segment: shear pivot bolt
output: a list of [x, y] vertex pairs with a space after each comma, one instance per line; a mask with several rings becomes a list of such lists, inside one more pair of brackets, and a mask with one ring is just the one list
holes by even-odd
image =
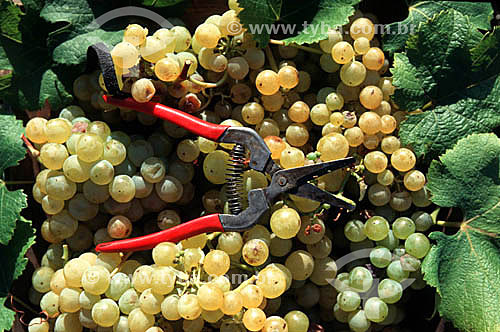
[[287, 184], [287, 182], [286, 178], [282, 177], [280, 177], [278, 181], [278, 184], [281, 186], [283, 186]]

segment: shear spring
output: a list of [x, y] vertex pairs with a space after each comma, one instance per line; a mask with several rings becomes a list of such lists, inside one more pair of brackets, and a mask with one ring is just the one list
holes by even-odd
[[240, 144], [235, 144], [233, 148], [230, 152], [230, 158], [226, 173], [227, 187], [226, 193], [228, 200], [229, 210], [231, 214], [237, 215], [243, 211], [243, 206], [241, 200], [242, 189], [243, 179], [242, 175], [246, 167], [245, 164], [246, 155], [244, 146]]

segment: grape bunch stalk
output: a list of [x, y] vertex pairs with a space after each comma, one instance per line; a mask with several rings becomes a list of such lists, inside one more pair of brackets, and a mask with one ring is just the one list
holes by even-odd
[[[410, 293], [425, 287], [419, 266], [431, 247], [426, 233], [434, 224], [426, 181], [411, 147], [403, 146], [398, 136], [399, 125], [408, 114], [390, 99], [396, 90], [388, 73], [389, 63], [374, 32], [375, 16], [357, 10], [341, 30], [329, 29], [328, 38], [305, 48], [272, 44], [261, 49], [239, 22], [237, 1], [229, 0], [226, 13], [209, 16], [192, 34], [183, 26], [151, 32], [136, 23], [126, 27], [122, 41], [112, 47], [111, 53], [120, 89], [141, 104], [155, 99], [216, 124], [251, 127], [263, 138], [275, 162], [285, 169], [355, 156], [356, 166], [317, 177], [313, 182], [322, 189], [359, 202], [360, 209], [350, 214], [295, 195], [286, 195], [248, 232], [204, 233], [176, 243], [162, 242], [151, 251], [136, 253], [95, 253], [93, 249], [100, 243], [142, 235], [169, 228], [187, 221], [196, 199], [201, 198], [202, 214], [229, 213], [226, 176], [232, 145], [190, 135], [185, 129], [146, 114], [106, 104], [101, 96], [108, 93], [102, 73], [96, 71], [76, 77], [73, 86], [76, 103], [61, 110], [58, 117], [49, 120], [35, 116], [26, 126], [26, 137], [39, 152], [38, 159], [42, 167], [33, 187], [33, 195], [47, 216], [41, 227], [41, 235], [50, 244], [33, 276], [30, 299], [48, 318], [36, 318], [29, 324], [29, 332], [80, 332], [84, 330], [123, 332], [199, 332], [209, 327], [222, 331], [303, 332], [323, 327], [363, 332], [393, 326], [395, 332], [406, 314], [398, 304], [405, 290]], [[262, 173], [245, 169], [239, 194], [245, 206], [249, 190], [268, 186], [269, 179]], [[370, 249], [369, 256], [338, 267], [338, 258], [361, 249]], [[240, 29], [228, 28], [239, 23]]]

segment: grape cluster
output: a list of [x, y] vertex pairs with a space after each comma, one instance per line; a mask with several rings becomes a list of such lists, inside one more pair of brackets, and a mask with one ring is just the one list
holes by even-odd
[[[425, 287], [420, 270], [421, 261], [431, 248], [425, 233], [434, 223], [426, 208], [431, 204], [424, 174], [416, 168], [418, 163], [411, 147], [403, 147], [398, 137], [399, 125], [407, 115], [390, 99], [395, 89], [387, 72], [389, 65], [374, 33], [374, 16], [356, 11], [342, 31], [329, 29], [327, 39], [303, 48], [282, 45], [258, 48], [250, 33], [242, 27], [237, 16], [241, 9], [236, 1], [230, 0], [228, 12], [208, 17], [192, 35], [184, 26], [160, 29], [149, 35], [148, 29], [134, 23], [125, 29], [123, 39], [111, 52], [121, 90], [142, 103], [156, 98], [166, 105], [174, 105], [206, 121], [231, 126], [247, 126], [256, 130], [266, 143], [275, 162], [285, 169], [354, 156], [358, 165], [347, 170], [338, 170], [313, 180], [319, 188], [359, 200], [364, 213], [339, 215], [334, 225], [327, 205], [292, 195], [281, 197], [254, 227], [242, 233], [235, 232], [202, 234], [176, 243], [160, 243], [150, 254], [95, 253], [92, 248], [99, 243], [146, 234], [180, 224], [195, 197], [201, 196], [203, 214], [229, 212], [226, 171], [233, 146], [190, 135], [185, 129], [142, 113], [107, 105], [102, 98], [107, 89], [99, 71], [77, 77], [72, 88], [79, 103], [62, 109], [56, 119], [33, 118], [26, 125], [26, 137], [35, 144], [42, 169], [33, 188], [33, 195], [48, 216], [41, 226], [42, 237], [50, 244], [32, 278], [31, 301], [43, 310], [49, 319], [36, 318], [30, 323], [29, 332], [81, 332], [84, 328], [101, 332], [164, 332], [175, 331], [198, 332], [208, 325], [221, 331], [307, 332], [312, 322], [333, 322], [353, 331], [382, 330], [385, 325], [397, 325], [405, 315], [396, 305], [412, 277], [411, 290]], [[267, 186], [269, 179], [262, 173], [247, 169], [242, 173], [241, 202], [246, 208], [248, 191]], [[336, 261], [342, 251], [354, 252], [369, 248], [369, 256], [338, 267]], [[148, 136], [111, 129], [119, 122], [137, 123], [147, 127]], [[207, 190], [196, 194], [200, 181]]]

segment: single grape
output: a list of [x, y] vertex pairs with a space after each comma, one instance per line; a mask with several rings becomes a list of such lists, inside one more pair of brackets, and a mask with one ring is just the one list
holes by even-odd
[[363, 267], [358, 266], [353, 269], [349, 274], [349, 285], [354, 291], [359, 292], [365, 292], [369, 290], [372, 286], [373, 282], [373, 277], [370, 271]]
[[424, 234], [420, 233], [414, 233], [409, 235], [405, 242], [405, 249], [407, 253], [415, 257], [420, 259], [426, 256], [430, 249], [430, 243], [428, 238]]
[[367, 220], [364, 226], [364, 232], [368, 238], [374, 241], [379, 241], [385, 238], [387, 235], [390, 227], [389, 224], [385, 218], [378, 216], [374, 216]]

